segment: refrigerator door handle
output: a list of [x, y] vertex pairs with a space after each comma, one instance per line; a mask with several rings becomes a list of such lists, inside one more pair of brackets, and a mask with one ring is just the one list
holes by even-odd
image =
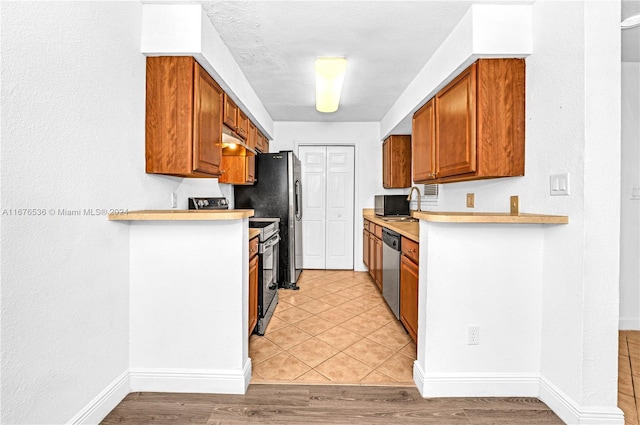
[[300, 181], [296, 179], [295, 184], [295, 216], [296, 220], [300, 221], [302, 218], [301, 197], [301, 190]]

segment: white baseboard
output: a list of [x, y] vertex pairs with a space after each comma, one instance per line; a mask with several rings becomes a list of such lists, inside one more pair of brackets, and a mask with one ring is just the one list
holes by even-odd
[[621, 317], [619, 320], [619, 330], [640, 330], [640, 318], [628, 318]]
[[539, 399], [552, 409], [556, 415], [560, 417], [566, 424], [573, 425], [625, 425], [623, 413], [618, 407], [584, 406], [578, 405], [574, 400], [543, 376], [540, 376], [540, 390]]
[[552, 383], [545, 378], [535, 374], [426, 374], [419, 363], [415, 360], [413, 370], [414, 381], [423, 398], [437, 397], [537, 397], [543, 402], [559, 417], [567, 424], [574, 425], [625, 425], [623, 412], [615, 406], [610, 407], [592, 406], [580, 406]]
[[98, 424], [130, 393], [130, 379], [129, 372], [125, 371], [92, 400], [78, 413], [67, 423], [77, 425], [92, 424]]
[[414, 364], [414, 380], [422, 396], [426, 398], [431, 397], [505, 397], [509, 396], [532, 397], [538, 397], [539, 379], [538, 374], [515, 374], [467, 373], [425, 374], [416, 360]]
[[252, 366], [250, 357], [245, 364], [242, 370], [211, 370], [189, 369], [170, 369], [132, 368], [130, 372], [131, 392], [143, 391], [156, 392], [178, 392], [232, 394], [244, 394], [250, 382]]

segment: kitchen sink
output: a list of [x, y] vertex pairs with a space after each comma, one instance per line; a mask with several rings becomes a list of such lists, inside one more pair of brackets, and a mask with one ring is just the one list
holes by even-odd
[[404, 216], [400, 216], [396, 217], [377, 217], [386, 222], [416, 222], [419, 220], [417, 219], [412, 217]]

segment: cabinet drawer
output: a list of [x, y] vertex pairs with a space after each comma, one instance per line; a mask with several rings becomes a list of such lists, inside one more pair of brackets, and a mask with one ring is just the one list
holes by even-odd
[[368, 231], [371, 231], [370, 226], [370, 222], [368, 220], [364, 220], [363, 228]]
[[402, 236], [401, 246], [403, 255], [407, 257], [413, 261], [417, 264], [419, 263], [419, 244], [412, 240]]
[[377, 238], [382, 239], [382, 226], [375, 224], [375, 229], [373, 233], [374, 233]]
[[257, 255], [258, 251], [258, 237], [254, 237], [254, 238], [250, 240], [249, 245], [249, 257], [250, 259]]

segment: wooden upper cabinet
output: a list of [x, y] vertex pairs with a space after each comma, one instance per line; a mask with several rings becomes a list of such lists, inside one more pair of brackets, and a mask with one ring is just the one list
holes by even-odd
[[256, 150], [257, 150], [262, 153], [268, 153], [269, 151], [269, 143], [265, 136], [260, 132], [258, 130], [256, 140]]
[[221, 174], [218, 180], [221, 183], [244, 185], [250, 185], [255, 183], [255, 155], [251, 154], [245, 152], [245, 155], [223, 155], [221, 170]]
[[436, 108], [436, 137], [438, 141], [436, 157], [437, 177], [444, 177], [474, 172], [476, 168], [476, 72], [477, 64], [473, 64], [437, 94], [435, 98]]
[[250, 121], [249, 122], [249, 128], [248, 132], [247, 141], [248, 146], [252, 149], [256, 149], [257, 137], [257, 130], [254, 124]]
[[238, 109], [237, 116], [237, 126], [235, 130], [238, 135], [243, 139], [247, 139], [249, 131], [249, 121], [246, 115], [242, 111]]
[[193, 167], [195, 171], [217, 175], [221, 162], [221, 139], [222, 127], [221, 123], [222, 105], [221, 100], [224, 92], [201, 66], [195, 63], [195, 71], [194, 100], [195, 104], [194, 111], [194, 146]]
[[411, 135], [391, 135], [383, 143], [383, 188], [406, 188], [411, 186]]
[[222, 115], [224, 93], [218, 85], [192, 57], [148, 57], [146, 64], [146, 117], [145, 140], [146, 172], [189, 177], [218, 177], [221, 159]]
[[414, 115], [412, 123], [412, 159], [413, 181], [420, 182], [435, 179], [435, 99], [431, 99], [430, 101], [417, 111]]
[[413, 115], [413, 177], [415, 183], [439, 183], [524, 175], [525, 135], [525, 63], [523, 59], [480, 59], [460, 74], [423, 107]]
[[226, 125], [234, 131], [235, 131], [238, 124], [237, 117], [238, 111], [238, 107], [229, 96], [225, 92], [224, 97], [224, 110], [223, 121], [225, 125]]
[[225, 93], [224, 96], [224, 108], [223, 123], [226, 125], [242, 139], [246, 140], [249, 133], [249, 120], [245, 113], [240, 110], [233, 100]]

